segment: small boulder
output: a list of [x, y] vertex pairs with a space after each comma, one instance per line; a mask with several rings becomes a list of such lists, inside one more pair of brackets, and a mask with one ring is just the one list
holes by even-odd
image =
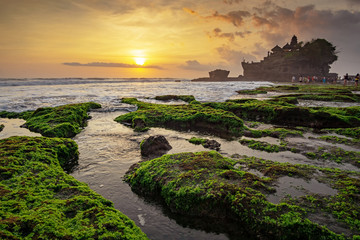
[[206, 140], [206, 142], [202, 145], [206, 148], [213, 149], [217, 151], [220, 149], [221, 144], [214, 140]]
[[165, 137], [160, 135], [155, 135], [157, 136], [151, 136], [148, 138], [142, 141], [140, 145], [141, 153], [142, 156], [147, 157], [159, 157], [163, 155], [167, 152], [172, 148], [169, 143]]

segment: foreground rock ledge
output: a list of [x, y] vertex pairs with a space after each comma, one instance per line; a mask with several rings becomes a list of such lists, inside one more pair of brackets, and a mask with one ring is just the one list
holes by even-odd
[[[245, 229], [246, 233], [250, 238], [263, 239], [347, 239], [343, 236], [330, 231], [327, 227], [318, 225], [307, 218], [311, 203], [308, 208], [303, 204], [289, 203], [273, 204], [266, 200], [265, 194], [274, 192], [271, 183], [279, 176], [259, 177], [251, 173], [235, 168], [239, 161], [223, 157], [215, 151], [210, 152], [184, 153], [163, 156], [159, 158], [133, 165], [125, 176], [125, 180], [129, 183], [134, 191], [143, 196], [158, 199], [164, 202], [171, 211], [182, 215], [220, 219], [217, 223], [227, 220], [238, 222], [238, 229]], [[302, 172], [308, 177], [318, 171], [308, 166], [285, 166], [275, 162], [270, 168], [279, 169], [278, 175], [296, 174]], [[330, 179], [334, 179], [334, 174], [338, 174], [338, 170], [332, 171], [323, 169], [324, 173], [328, 174]], [[341, 194], [333, 198], [334, 202], [337, 198], [345, 199]], [[353, 203], [354, 210], [358, 208], [358, 203]], [[328, 197], [323, 197], [324, 204]], [[265, 164], [260, 160], [258, 164]], [[317, 205], [321, 202], [320, 197]], [[244, 161], [239, 164], [246, 164]], [[298, 167], [300, 170], [293, 170]], [[330, 199], [329, 206], [332, 204]]]
[[63, 168], [67, 166], [67, 162], [77, 158], [78, 152], [76, 143], [70, 139], [35, 137], [11, 137], [0, 141], [0, 239], [134, 239], [148, 239], [143, 232], [126, 216], [114, 208], [112, 203], [93, 191], [85, 184], [80, 182], [64, 172]]

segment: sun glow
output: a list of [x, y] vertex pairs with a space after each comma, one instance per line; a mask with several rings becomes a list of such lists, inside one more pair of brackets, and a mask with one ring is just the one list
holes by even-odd
[[134, 57], [135, 63], [138, 65], [142, 65], [140, 66], [144, 65], [144, 64], [146, 60], [146, 58], [142, 57]]

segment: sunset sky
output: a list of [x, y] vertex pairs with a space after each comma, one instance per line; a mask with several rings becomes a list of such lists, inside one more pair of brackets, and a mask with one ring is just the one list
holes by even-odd
[[160, 77], [193, 78], [208, 76], [207, 72], [219, 68], [230, 70], [230, 76], [237, 76], [242, 73], [241, 61], [259, 61], [277, 44], [281, 46], [285, 45], [295, 33], [299, 41], [309, 41], [315, 38], [324, 38], [337, 47], [339, 59], [332, 66], [331, 72], [355, 74], [360, 71], [360, 0], [318, 0], [314, 1], [304, 0], [255, 0], [251, 1], [239, 0], [110, 0], [0, 0], [0, 78], [51, 77]]

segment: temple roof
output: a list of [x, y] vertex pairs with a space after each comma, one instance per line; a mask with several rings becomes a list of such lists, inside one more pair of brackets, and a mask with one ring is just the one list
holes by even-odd
[[273, 52], [277, 52], [282, 51], [282, 48], [277, 45], [272, 49], [270, 50]]
[[285, 50], [291, 49], [291, 47], [287, 42], [283, 47], [284, 51]]

